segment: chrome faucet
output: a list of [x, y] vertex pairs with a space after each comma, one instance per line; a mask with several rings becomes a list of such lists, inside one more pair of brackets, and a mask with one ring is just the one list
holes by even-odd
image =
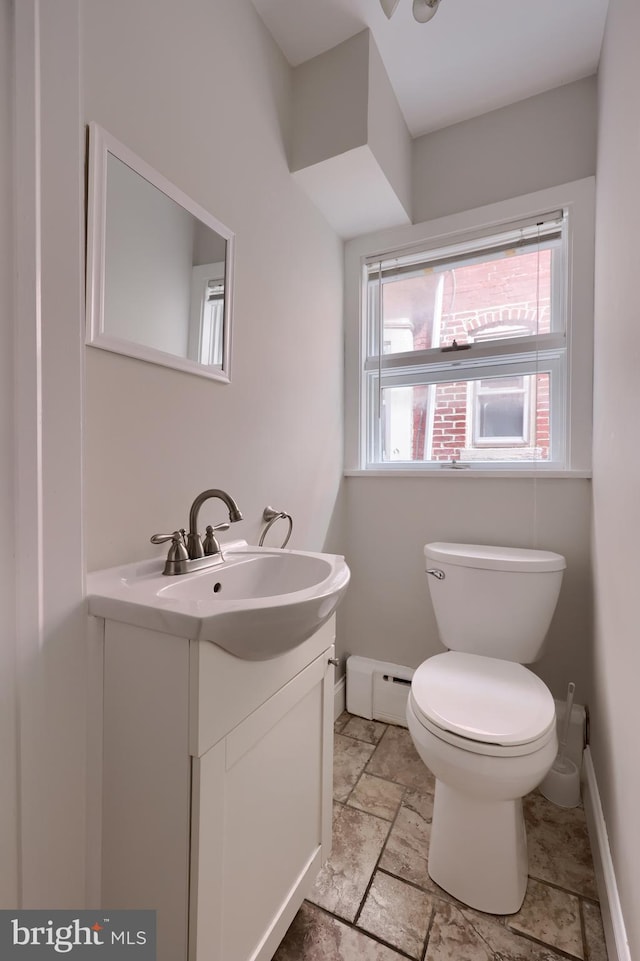
[[224, 491], [217, 489], [209, 489], [198, 495], [192, 504], [189, 514], [189, 532], [185, 540], [185, 530], [175, 531], [171, 534], [154, 534], [151, 538], [151, 543], [158, 544], [172, 541], [163, 572], [166, 575], [177, 575], [219, 564], [224, 560], [220, 544], [216, 536], [216, 532], [230, 529], [228, 523], [207, 526], [204, 544], [198, 530], [198, 519], [200, 508], [207, 499], [216, 498], [222, 500], [228, 509], [230, 523], [242, 520], [242, 514], [233, 498]]

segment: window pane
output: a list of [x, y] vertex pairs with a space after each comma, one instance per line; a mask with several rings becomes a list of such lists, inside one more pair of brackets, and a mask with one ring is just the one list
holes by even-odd
[[438, 337], [439, 295], [442, 285], [442, 275], [421, 272], [420, 276], [404, 277], [391, 281], [385, 281], [382, 286], [383, 332], [383, 353], [391, 353], [429, 348], [437, 345]]
[[513, 377], [484, 379], [479, 381], [474, 385], [475, 397], [475, 418], [473, 426], [473, 444], [502, 445], [509, 443], [526, 444], [529, 438], [530, 378]]
[[474, 462], [512, 463], [550, 460], [550, 420], [549, 415], [550, 375], [546, 372], [532, 375], [497, 377], [432, 384], [383, 388], [381, 414], [381, 458], [383, 462]]
[[471, 262], [420, 268], [395, 274], [391, 268], [380, 280], [372, 268], [370, 275], [372, 292], [379, 288], [383, 322], [383, 353], [396, 353], [450, 345], [454, 339], [460, 344], [548, 333], [551, 329], [551, 272], [552, 248], [548, 246], [541, 249], [522, 248], [491, 254]]
[[511, 392], [507, 393], [497, 391], [479, 396], [478, 411], [477, 439], [503, 438], [516, 437], [525, 439], [526, 435], [525, 414], [525, 402], [524, 391], [517, 394]]

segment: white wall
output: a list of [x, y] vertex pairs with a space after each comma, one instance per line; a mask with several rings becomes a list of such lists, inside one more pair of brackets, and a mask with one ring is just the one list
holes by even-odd
[[[287, 166], [288, 115], [291, 101], [291, 71], [248, 0], [218, 4], [205, 0], [113, 0], [85, 0], [83, 7], [83, 48], [85, 121], [95, 120], [237, 233], [231, 386], [86, 348], [86, 539], [89, 570], [151, 555], [150, 534], [185, 526], [194, 495], [209, 487], [223, 487], [236, 498], [246, 518], [228, 534], [258, 541], [263, 507], [270, 504], [294, 515], [293, 548], [320, 549], [325, 545], [342, 478], [342, 244], [294, 181]], [[222, 504], [210, 503], [201, 513], [202, 524], [227, 520]], [[276, 528], [271, 543], [280, 544]]]
[[[369, 72], [368, 133], [368, 141], [373, 153], [394, 189], [402, 206], [410, 217], [412, 213], [412, 161], [413, 143], [380, 54], [370, 33], [369, 38]], [[375, 198], [370, 198], [370, 203], [375, 204]]]
[[537, 479], [484, 479], [466, 476], [415, 478], [348, 477], [346, 481], [345, 511], [348, 545], [347, 558], [352, 570], [352, 581], [343, 607], [342, 653], [357, 654], [415, 667], [427, 657], [441, 650], [427, 584], [423, 547], [428, 541], [443, 541], [498, 544], [506, 546], [538, 547], [562, 553], [568, 560], [559, 602], [548, 637], [547, 651], [535, 668], [557, 696], [564, 696], [568, 680], [575, 680], [578, 700], [584, 704], [592, 670], [589, 543], [590, 487], [589, 480]]
[[414, 221], [420, 222], [590, 176], [595, 173], [597, 124], [596, 78], [590, 77], [423, 136], [414, 142], [413, 161], [414, 198], [413, 203]]
[[293, 72], [294, 80], [290, 164], [292, 172], [313, 165], [366, 144], [368, 139], [367, 114], [369, 94], [369, 61], [371, 40], [369, 30], [364, 30], [337, 46], [297, 66]]
[[640, 820], [637, 813], [640, 790], [640, 702], [638, 695], [640, 656], [638, 617], [638, 533], [640, 529], [640, 447], [636, 433], [640, 403], [640, 341], [638, 337], [638, 285], [637, 238], [640, 209], [638, 174], [640, 167], [640, 143], [635, 105], [640, 93], [640, 65], [636, 43], [640, 32], [640, 9], [634, 0], [610, 0], [599, 79], [598, 193], [597, 206], [594, 415], [593, 542], [595, 611], [595, 652], [594, 695], [592, 699], [592, 750], [632, 959], [640, 957]]
[[[5, 533], [5, 545], [12, 545], [14, 525], [13, 494], [14, 461], [10, 453], [13, 449], [13, 349], [12, 326], [13, 315], [12, 190], [12, 154], [13, 140], [11, 132], [12, 60], [12, 21], [10, 0], [1, 0], [0, 5], [0, 332], [0, 450], [4, 451], [0, 471], [0, 526]], [[16, 690], [15, 587], [13, 549], [0, 551], [0, 609], [2, 613], [2, 627], [0, 631], [0, 773], [0, 908], [10, 908], [17, 903], [16, 736]]]

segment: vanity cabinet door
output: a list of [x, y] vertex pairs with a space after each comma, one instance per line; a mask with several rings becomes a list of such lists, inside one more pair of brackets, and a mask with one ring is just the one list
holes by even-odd
[[193, 760], [192, 854], [189, 961], [269, 961], [330, 851], [334, 668], [328, 663], [334, 648], [327, 650], [202, 756]]

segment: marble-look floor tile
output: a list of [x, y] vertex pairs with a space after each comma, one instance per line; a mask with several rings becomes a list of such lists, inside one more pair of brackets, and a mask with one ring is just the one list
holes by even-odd
[[305, 903], [299, 911], [274, 956], [273, 961], [402, 961], [401, 955], [320, 910], [311, 904]]
[[347, 711], [343, 711], [335, 721], [334, 724], [334, 731], [337, 735], [337, 733], [341, 733], [343, 729], [352, 717]]
[[342, 733], [351, 737], [374, 744], [377, 744], [385, 732], [387, 725], [381, 722], [351, 715], [348, 721], [340, 733]]
[[388, 822], [351, 807], [337, 804], [333, 827], [333, 843], [331, 856], [320, 872], [308, 900], [348, 921], [354, 920], [381, 852], [390, 826]]
[[607, 952], [601, 913], [599, 905], [588, 901], [582, 901], [586, 954], [589, 961], [607, 961]]
[[402, 727], [390, 726], [385, 732], [366, 767], [368, 773], [396, 782], [424, 794], [433, 794], [436, 780], [417, 754], [408, 730]]
[[374, 745], [345, 736], [341, 734], [336, 734], [334, 740], [334, 762], [333, 781], [334, 799], [338, 801], [346, 801], [361, 774], [375, 749]]
[[433, 907], [432, 900], [428, 894], [398, 879], [377, 871], [375, 875], [357, 923], [358, 927], [362, 928], [403, 951], [419, 961], [421, 957]]
[[433, 806], [433, 798], [430, 794], [422, 796], [410, 791], [404, 799], [383, 851], [379, 866], [390, 873], [426, 888], [433, 889], [433, 884], [428, 875], [427, 864]]
[[363, 773], [357, 783], [348, 800], [347, 804], [390, 821], [395, 818], [397, 812], [405, 790], [401, 785]]
[[436, 909], [429, 933], [427, 949], [424, 961], [562, 961], [562, 957], [550, 948], [535, 943], [509, 930], [501, 919], [487, 915], [443, 901], [436, 901]]
[[523, 805], [527, 831], [529, 862], [529, 876], [552, 883], [597, 901], [598, 896], [587, 828], [583, 807], [565, 809], [553, 804], [536, 791], [524, 798]]
[[517, 933], [528, 935], [554, 948], [580, 959], [585, 959], [581, 929], [579, 899], [574, 895], [534, 880], [529, 879], [525, 900], [519, 912], [507, 918], [507, 927]]
[[433, 817], [434, 798], [434, 794], [422, 794], [416, 791], [410, 790], [406, 790], [403, 800], [403, 806], [408, 808], [418, 814], [424, 821], [431, 822]]
[[444, 902], [438, 902], [430, 929], [425, 961], [494, 961], [494, 952], [490, 945], [474, 928], [466, 919], [462, 912], [453, 906]]

